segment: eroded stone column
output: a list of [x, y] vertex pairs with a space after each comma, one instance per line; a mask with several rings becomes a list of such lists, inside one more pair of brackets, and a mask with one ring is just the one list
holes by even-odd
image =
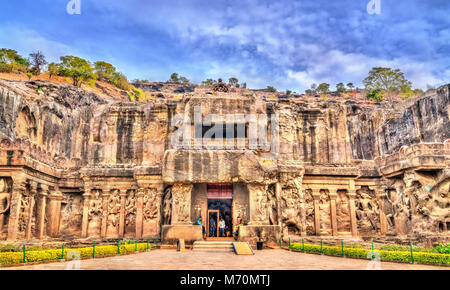
[[41, 185], [41, 189], [39, 193], [39, 197], [37, 210], [36, 221], [36, 235], [38, 239], [42, 239], [44, 237], [45, 231], [45, 226], [46, 206], [46, 202], [49, 190], [48, 186], [44, 185]]
[[119, 237], [122, 238], [124, 237], [125, 227], [125, 209], [126, 203], [127, 191], [125, 190], [119, 190], [120, 202], [121, 208], [120, 206], [119, 223]]
[[141, 188], [137, 190], [136, 199], [136, 238], [137, 238], [141, 239], [143, 234], [143, 201], [145, 193], [148, 189], [145, 189]]
[[32, 225], [34, 214], [35, 199], [37, 195], [37, 188], [38, 184], [34, 182], [33, 181], [30, 185], [29, 205], [28, 212], [27, 226], [26, 228], [25, 239], [30, 240], [33, 236], [32, 229]]
[[81, 234], [83, 238], [86, 238], [88, 234], [89, 213], [89, 207], [91, 196], [91, 189], [85, 189], [85, 193], [83, 195], [83, 206], [82, 223]]
[[337, 236], [338, 234], [337, 223], [336, 204], [337, 194], [337, 190], [334, 188], [330, 188], [329, 191], [330, 203], [331, 211], [330, 209], [331, 215], [331, 220], [332, 234], [333, 236]]
[[50, 192], [49, 199], [48, 209], [47, 213], [48, 225], [48, 235], [52, 237], [57, 237], [57, 236], [59, 232], [60, 218], [61, 210], [61, 202], [63, 198], [63, 196], [61, 192], [57, 190], [55, 190]]
[[26, 189], [26, 182], [22, 179], [14, 179], [13, 181], [11, 201], [10, 210], [10, 214], [8, 224], [8, 233], [7, 240], [12, 241], [16, 240], [17, 236], [19, 219], [21, 203], [22, 203], [22, 196]]
[[313, 187], [312, 191], [312, 195], [314, 200], [314, 209], [315, 227], [315, 234], [318, 236], [320, 236], [320, 229], [321, 231], [320, 222], [320, 208], [319, 204], [320, 198], [320, 189], [314, 189]]

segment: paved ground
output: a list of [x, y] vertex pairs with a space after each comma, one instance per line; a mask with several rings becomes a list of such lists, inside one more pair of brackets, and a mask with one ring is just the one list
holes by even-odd
[[[123, 269], [138, 269], [161, 270], [165, 269], [180, 270], [269, 270], [285, 269], [287, 270], [316, 269], [366, 269], [370, 261], [346, 258], [332, 257], [279, 250], [269, 250], [257, 251], [255, 256], [238, 256], [231, 252], [200, 252], [188, 250], [180, 253], [174, 250], [153, 250], [145, 253], [126, 255], [118, 257], [113, 257], [84, 260], [80, 261], [80, 269], [86, 269], [116, 270]], [[381, 269], [437, 269], [450, 270], [448, 267], [442, 267], [381, 262]], [[5, 269], [67, 269], [69, 262], [52, 263], [10, 268], [2, 268]]]

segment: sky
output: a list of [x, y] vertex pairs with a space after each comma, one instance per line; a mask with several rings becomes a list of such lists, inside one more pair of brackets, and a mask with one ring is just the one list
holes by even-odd
[[[327, 82], [335, 89], [335, 84], [351, 82], [362, 88], [362, 81], [373, 66], [399, 68], [412, 83], [414, 87], [424, 89], [450, 83], [450, 0], [300, 0], [296, 1], [276, 0], [167, 0], [163, 1], [143, 0], [80, 0], [80, 14], [69, 14], [67, 10], [68, 0], [0, 0], [2, 11], [0, 18], [0, 47], [12, 48], [25, 56], [36, 50], [42, 51], [49, 61], [58, 61], [61, 55], [75, 55], [85, 58], [92, 62], [100, 60], [110, 62], [130, 79], [146, 79], [152, 81], [167, 81], [171, 73], [176, 72], [197, 83], [209, 78], [227, 80], [231, 77], [237, 77], [241, 83], [246, 82], [248, 88], [264, 88], [270, 85], [282, 92], [287, 89], [301, 93], [312, 85]], [[380, 13], [369, 14], [367, 8], [370, 1], [380, 1]]]

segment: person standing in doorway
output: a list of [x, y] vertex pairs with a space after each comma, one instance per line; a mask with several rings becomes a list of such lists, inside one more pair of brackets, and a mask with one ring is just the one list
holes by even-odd
[[225, 222], [221, 216], [219, 223], [220, 237], [224, 237], [225, 235], [224, 236], [225, 226]]
[[216, 235], [216, 222], [214, 218], [211, 218], [209, 222], [210, 226], [210, 237], [215, 237]]

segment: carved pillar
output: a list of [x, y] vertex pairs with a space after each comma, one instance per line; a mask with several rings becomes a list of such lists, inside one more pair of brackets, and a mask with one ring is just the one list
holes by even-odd
[[330, 209], [331, 215], [331, 220], [332, 234], [333, 236], [337, 236], [338, 235], [337, 224], [336, 204], [337, 194], [337, 190], [334, 188], [330, 188], [329, 191], [330, 202], [331, 210]]
[[100, 234], [102, 238], [106, 237], [107, 233], [108, 214], [108, 205], [109, 191], [108, 189], [104, 189], [101, 196], [102, 198], [102, 208], [101, 227]]
[[125, 230], [125, 214], [126, 198], [127, 194], [126, 190], [119, 190], [120, 202], [121, 208], [120, 206], [119, 223], [119, 237], [122, 238], [123, 238]]
[[63, 196], [61, 192], [57, 190], [55, 190], [50, 192], [49, 199], [48, 209], [47, 213], [48, 223], [48, 232], [47, 232], [50, 237], [57, 237], [57, 236], [59, 232], [60, 218], [61, 212], [61, 203]]
[[320, 208], [319, 204], [320, 198], [320, 189], [312, 189], [312, 194], [314, 201], [314, 208], [315, 226], [315, 234], [318, 236], [320, 236]]
[[349, 198], [350, 219], [351, 223], [351, 228], [352, 236], [355, 237], [358, 235], [357, 230], [356, 212], [355, 205], [356, 192], [353, 188], [353, 190], [349, 190], [348, 196]]
[[89, 212], [89, 207], [91, 196], [91, 189], [86, 188], [85, 191], [85, 193], [83, 195], [83, 207], [82, 222], [82, 226], [81, 230], [82, 234], [81, 234], [83, 238], [86, 238], [88, 235]]
[[38, 239], [42, 239], [44, 237], [45, 231], [45, 227], [46, 207], [46, 201], [48, 194], [48, 190], [49, 192], [48, 186], [44, 185], [41, 185], [41, 190], [39, 194], [39, 198], [38, 203], [36, 221], [36, 235]]
[[17, 237], [19, 218], [22, 199], [22, 195], [26, 190], [26, 182], [22, 179], [13, 179], [12, 194], [11, 199], [10, 212], [8, 226], [8, 234], [7, 241], [14, 241]]
[[137, 238], [141, 239], [143, 234], [143, 200], [145, 192], [149, 189], [144, 190], [143, 188], [139, 188], [137, 191], [136, 198], [136, 238]]
[[172, 224], [192, 224], [191, 217], [191, 199], [193, 184], [174, 184], [172, 188], [172, 193], [173, 197], [172, 202]]
[[33, 181], [30, 185], [29, 205], [28, 212], [27, 226], [26, 229], [25, 238], [26, 240], [30, 240], [33, 236], [32, 229], [32, 225], [34, 214], [35, 199], [37, 195], [37, 188], [38, 184], [34, 182]]

